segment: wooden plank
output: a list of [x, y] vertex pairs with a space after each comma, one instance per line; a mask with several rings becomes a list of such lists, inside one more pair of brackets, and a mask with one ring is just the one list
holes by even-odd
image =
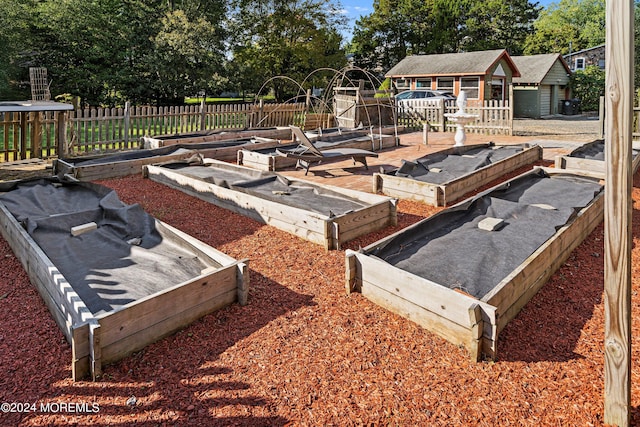
[[234, 289], [221, 294], [216, 297], [200, 301], [197, 305], [190, 306], [178, 312], [170, 312], [165, 316], [159, 319], [158, 323], [149, 325], [147, 328], [138, 330], [135, 334], [125, 336], [107, 346], [102, 346], [102, 360], [104, 364], [111, 363], [129, 355], [134, 352], [139, 350], [150, 344], [159, 340], [189, 325], [207, 314], [214, 312], [231, 304], [236, 300], [237, 296], [235, 288]]
[[1, 202], [0, 205], [0, 231], [25, 269], [32, 284], [36, 287], [55, 320], [69, 342], [72, 340], [71, 326], [84, 323], [91, 317], [91, 313], [68, 282], [33, 239], [18, 223], [13, 216]]
[[71, 346], [72, 344], [72, 375], [73, 381], [79, 381], [88, 375], [90, 371], [90, 360], [89, 353], [90, 355], [89, 342], [89, 323], [73, 328], [72, 333]]
[[373, 284], [398, 298], [409, 301], [426, 310], [463, 327], [469, 329], [469, 320], [468, 309], [475, 302], [490, 311], [493, 310], [490, 306], [476, 299], [395, 267], [373, 257], [362, 254], [355, 253], [362, 270], [360, 274], [363, 283]]
[[102, 343], [103, 349], [114, 343], [162, 321], [166, 318], [195, 306], [207, 300], [214, 299], [229, 292], [236, 294], [236, 265], [230, 265], [202, 275], [180, 284], [176, 284], [162, 291], [137, 300], [123, 306], [118, 310], [105, 313], [96, 317], [101, 326]]
[[397, 296], [379, 287], [364, 280], [362, 283], [362, 295], [372, 302], [417, 324], [432, 333], [456, 345], [465, 347], [469, 352], [471, 359], [479, 359], [480, 355], [477, 353], [479, 346], [475, 345], [470, 348], [471, 338], [476, 330], [472, 327], [467, 328], [447, 318], [432, 312]]
[[604, 290], [605, 320], [604, 353], [605, 370], [604, 375], [604, 423], [627, 427], [631, 420], [631, 301], [632, 197], [633, 178], [631, 171], [631, 157], [633, 118], [634, 63], [634, 19], [635, 1], [606, 1], [606, 86], [605, 95], [606, 101], [605, 158], [608, 164], [606, 169], [604, 265], [605, 269]]

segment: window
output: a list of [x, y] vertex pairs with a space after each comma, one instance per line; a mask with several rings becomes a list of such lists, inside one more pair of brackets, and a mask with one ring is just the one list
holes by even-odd
[[479, 83], [480, 79], [477, 77], [469, 77], [465, 78], [460, 78], [460, 90], [464, 90], [468, 99], [479, 99]]
[[409, 81], [406, 79], [396, 79], [395, 81], [395, 85], [397, 89], [408, 89], [409, 87]]
[[583, 57], [578, 57], [580, 58], [575, 58], [575, 64], [574, 66], [575, 70], [584, 70], [585, 68], [585, 58]]
[[432, 82], [431, 78], [420, 78], [416, 79], [416, 88], [425, 88], [430, 89], [431, 87]]
[[454, 78], [437, 78], [437, 85], [436, 89], [442, 91], [450, 92], [454, 93]]
[[600, 59], [598, 62], [598, 65], [600, 69], [605, 69], [605, 61], [604, 59]]

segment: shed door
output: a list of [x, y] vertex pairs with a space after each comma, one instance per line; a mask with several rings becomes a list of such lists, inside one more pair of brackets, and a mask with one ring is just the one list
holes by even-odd
[[551, 87], [548, 85], [541, 85], [540, 88], [540, 115], [543, 116], [551, 114]]

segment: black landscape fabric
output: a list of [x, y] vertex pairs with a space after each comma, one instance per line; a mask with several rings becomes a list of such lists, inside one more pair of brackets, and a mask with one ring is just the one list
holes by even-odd
[[[42, 179], [17, 184], [12, 190], [0, 196], [0, 200], [27, 231], [71, 285], [93, 314], [110, 311], [133, 301], [155, 293], [198, 276], [207, 265], [195, 255], [162, 237], [156, 229], [154, 218], [144, 212], [139, 205], [126, 205], [119, 200], [115, 192], [105, 187], [89, 183], [65, 184]], [[71, 234], [71, 227], [86, 224], [92, 222], [97, 223], [97, 229], [75, 236]]]
[[232, 170], [214, 165], [203, 166], [195, 165], [187, 165], [183, 163], [162, 165], [178, 173], [219, 186], [248, 194], [285, 205], [321, 214], [327, 216], [337, 216], [347, 212], [357, 210], [367, 206], [364, 202], [335, 191], [308, 183], [301, 183], [297, 181], [291, 181], [279, 175], [272, 173], [238, 169]]
[[[521, 264], [559, 229], [570, 221], [580, 209], [588, 205], [603, 188], [597, 181], [568, 175], [549, 176], [540, 170], [521, 176], [507, 185], [482, 196], [467, 204], [457, 205], [419, 223], [400, 234], [382, 246], [372, 250], [371, 254], [399, 268], [452, 289], [459, 289], [480, 299], [494, 288], [517, 267]], [[478, 228], [478, 223], [488, 217], [502, 219], [506, 224], [497, 231], [488, 231]]]
[[472, 172], [517, 154], [523, 151], [523, 145], [503, 146], [493, 146], [487, 145], [456, 153], [433, 153], [412, 161], [403, 160], [402, 167], [388, 173], [396, 176], [405, 177], [424, 182], [436, 184], [442, 184], [464, 176]]

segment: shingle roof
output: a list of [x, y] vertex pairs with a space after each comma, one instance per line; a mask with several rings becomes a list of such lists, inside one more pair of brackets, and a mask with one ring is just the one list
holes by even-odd
[[532, 84], [540, 84], [545, 77], [549, 72], [556, 61], [561, 60], [565, 68], [570, 72], [566, 64], [561, 59], [561, 54], [539, 54], [541, 55], [521, 56], [513, 56], [512, 59], [520, 71], [521, 76], [513, 79], [513, 84], [523, 84], [527, 83]]
[[[509, 63], [513, 64], [507, 52], [503, 49], [496, 50], [458, 53], [407, 56], [386, 73], [386, 77], [403, 76], [438, 75], [455, 75], [486, 74], [491, 67], [504, 56]], [[513, 65], [515, 75], [518, 74], [517, 66]]]

